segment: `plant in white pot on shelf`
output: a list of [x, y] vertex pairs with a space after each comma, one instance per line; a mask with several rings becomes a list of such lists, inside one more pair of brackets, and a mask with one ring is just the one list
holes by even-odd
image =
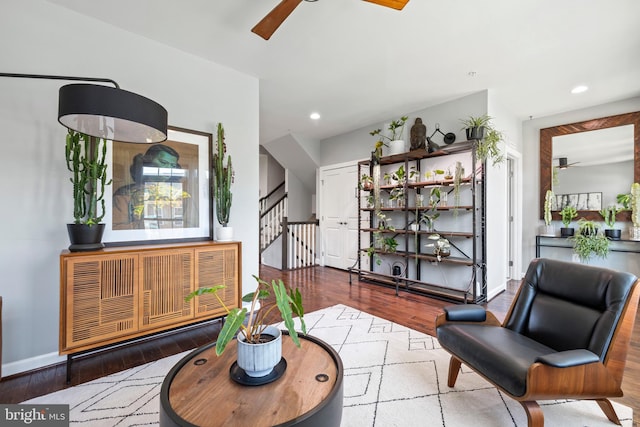
[[376, 150], [381, 150], [382, 145], [389, 147], [389, 155], [399, 154], [405, 152], [405, 143], [402, 137], [403, 132], [408, 116], [403, 116], [398, 119], [391, 121], [388, 127], [389, 136], [382, 134], [382, 129], [376, 129], [370, 132], [370, 136], [379, 136], [379, 139], [376, 143]]
[[232, 195], [230, 187], [234, 179], [234, 174], [232, 166], [231, 155], [227, 156], [225, 165], [225, 160], [226, 146], [225, 142], [224, 129], [221, 123], [218, 123], [217, 132], [217, 140], [216, 151], [213, 156], [213, 169], [212, 184], [213, 196], [215, 203], [216, 214], [217, 220], [221, 226], [217, 228], [217, 241], [231, 241], [233, 238], [233, 229], [228, 225], [232, 201]]
[[73, 186], [74, 212], [74, 224], [66, 224], [71, 242], [70, 251], [86, 251], [100, 249], [105, 245], [101, 242], [105, 224], [100, 223], [105, 214], [105, 188], [113, 182], [107, 179], [106, 149], [107, 150], [106, 140], [80, 133], [69, 129], [66, 137], [65, 154], [67, 167], [72, 173], [70, 180]]
[[[231, 340], [237, 335], [238, 367], [244, 371], [249, 377], [264, 377], [270, 374], [282, 358], [282, 333], [278, 327], [267, 324], [268, 316], [277, 308], [291, 339], [299, 349], [300, 341], [293, 317], [294, 313], [298, 318], [302, 333], [306, 335], [306, 327], [301, 292], [297, 289], [287, 288], [282, 280], [273, 280], [269, 283], [253, 275], [259, 285], [255, 291], [244, 296], [241, 301], [250, 303], [250, 307], [236, 308], [229, 309], [217, 293], [226, 286], [222, 285], [200, 288], [192, 292], [185, 297], [186, 302], [197, 296], [208, 294], [214, 294], [218, 301], [227, 312], [227, 316], [216, 342], [216, 352], [218, 356], [222, 354]], [[273, 294], [275, 301], [266, 301]]]

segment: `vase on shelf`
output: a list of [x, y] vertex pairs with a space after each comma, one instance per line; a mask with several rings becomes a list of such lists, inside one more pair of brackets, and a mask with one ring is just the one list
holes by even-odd
[[555, 236], [555, 227], [551, 224], [545, 224], [541, 226], [539, 232], [541, 236]]

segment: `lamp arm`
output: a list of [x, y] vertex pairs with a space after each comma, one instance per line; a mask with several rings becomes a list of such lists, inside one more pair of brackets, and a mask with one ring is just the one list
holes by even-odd
[[82, 77], [72, 76], [45, 75], [37, 74], [8, 73], [0, 72], [0, 77], [26, 78], [41, 79], [58, 80], [79, 81], [98, 82], [109, 83], [113, 84], [115, 88], [120, 89], [118, 83], [111, 79], [103, 78]]

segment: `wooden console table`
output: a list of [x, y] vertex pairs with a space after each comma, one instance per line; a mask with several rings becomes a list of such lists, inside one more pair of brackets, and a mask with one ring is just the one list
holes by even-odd
[[60, 257], [60, 328], [59, 353], [67, 356], [67, 381], [69, 381], [72, 356], [123, 342], [217, 318], [226, 315], [226, 310], [213, 295], [206, 295], [185, 303], [184, 298], [192, 291], [201, 287], [223, 284], [227, 287], [218, 294], [228, 307], [241, 307], [241, 242], [202, 242], [114, 247], [109, 247], [98, 251], [76, 252], [63, 251]]
[[220, 357], [215, 355], [215, 342], [193, 351], [173, 367], [163, 382], [160, 397], [160, 427], [191, 426], [276, 426], [339, 427], [342, 418], [343, 398], [343, 367], [341, 359], [335, 350], [320, 339], [310, 336], [301, 336], [301, 348], [297, 348], [290, 338], [283, 333], [283, 345], [282, 354], [287, 363], [283, 376], [270, 383], [256, 386], [238, 384], [230, 376], [230, 369], [236, 358], [236, 340], [231, 341]]

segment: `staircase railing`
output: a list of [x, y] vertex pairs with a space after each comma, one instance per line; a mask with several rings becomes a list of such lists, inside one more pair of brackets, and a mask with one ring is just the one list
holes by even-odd
[[284, 180], [283, 182], [276, 187], [272, 190], [265, 196], [259, 199], [260, 207], [259, 205], [260, 213], [262, 214], [266, 212], [269, 208], [269, 202], [270, 198], [280, 190], [284, 190], [285, 184]]
[[281, 235], [282, 231], [282, 223], [287, 214], [287, 194], [285, 193], [269, 208], [260, 214], [260, 252], [264, 251], [271, 243]]
[[310, 267], [316, 265], [316, 233], [319, 221], [293, 222], [288, 222], [285, 216], [282, 223], [282, 229], [284, 230], [282, 242], [282, 270], [289, 270]]

